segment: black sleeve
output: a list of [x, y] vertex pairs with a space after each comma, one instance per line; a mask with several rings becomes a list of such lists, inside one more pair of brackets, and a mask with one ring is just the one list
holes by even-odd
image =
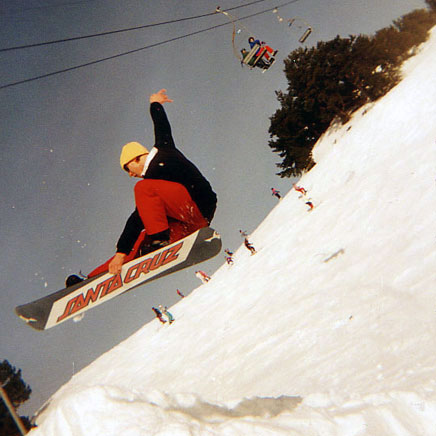
[[137, 208], [135, 210], [128, 219], [126, 223], [125, 227], [118, 241], [117, 246], [117, 252], [128, 254], [130, 253], [133, 247], [141, 232], [145, 228], [140, 217]]
[[172, 136], [171, 127], [166, 114], [163, 107], [160, 103], [155, 102], [150, 104], [150, 113], [154, 124], [155, 140], [155, 147], [159, 149], [170, 148], [176, 148]]

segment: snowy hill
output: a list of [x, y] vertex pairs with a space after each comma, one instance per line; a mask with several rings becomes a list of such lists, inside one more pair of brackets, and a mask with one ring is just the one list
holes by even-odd
[[[436, 423], [436, 127], [436, 29], [431, 38], [404, 67], [405, 79], [380, 101], [357, 112], [347, 125], [332, 129], [318, 142], [314, 155], [317, 165], [298, 182], [308, 190], [306, 197], [292, 189], [249, 238], [258, 251], [253, 257], [242, 245], [234, 255], [234, 265], [223, 265], [207, 284], [201, 286], [169, 310], [177, 320], [171, 327], [154, 320], [76, 375], [54, 395], [37, 420], [38, 428], [29, 433], [33, 436], [102, 435], [302, 435], [434, 436]], [[315, 208], [309, 212], [308, 200]]]

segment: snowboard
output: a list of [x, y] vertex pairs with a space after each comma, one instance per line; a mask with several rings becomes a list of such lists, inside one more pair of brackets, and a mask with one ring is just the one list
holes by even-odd
[[205, 227], [180, 240], [145, 255], [132, 260], [123, 265], [121, 273], [116, 275], [104, 273], [58, 291], [29, 303], [15, 307], [15, 313], [30, 326], [37, 330], [45, 330], [55, 326], [69, 319], [82, 316], [84, 312], [137, 287], [180, 270], [212, 258], [220, 252], [222, 244], [220, 236], [213, 228]]

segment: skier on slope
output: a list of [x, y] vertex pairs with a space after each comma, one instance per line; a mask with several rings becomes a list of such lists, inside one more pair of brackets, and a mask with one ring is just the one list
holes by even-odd
[[210, 275], [209, 277], [204, 271], [199, 270], [195, 272], [195, 274], [203, 283], [207, 283], [210, 279]]
[[162, 316], [162, 312], [158, 309], [154, 307], [152, 307], [152, 309], [155, 313], [157, 318], [158, 318], [160, 322], [164, 324], [165, 322], [166, 324], [166, 320], [164, 320]]
[[87, 277], [93, 277], [100, 273], [108, 271], [113, 274], [119, 274], [123, 264], [137, 257], [176, 241], [192, 233], [200, 228], [208, 226], [215, 213], [217, 198], [209, 183], [193, 163], [188, 160], [175, 146], [170, 125], [162, 104], [173, 101], [167, 97], [165, 88], [150, 96], [150, 112], [154, 125], [155, 145], [150, 151], [138, 142], [129, 142], [121, 150], [120, 165], [131, 177], [140, 178], [134, 189], [136, 209], [130, 216], [118, 241], [116, 253], [113, 257], [90, 273]]
[[248, 233], [245, 231], [239, 230], [241, 237], [245, 238], [244, 239], [244, 244], [246, 248], [250, 251], [252, 255], [256, 253], [256, 251], [253, 245], [249, 242], [248, 237]]
[[168, 307], [167, 306], [163, 307], [162, 305], [159, 305], [159, 308], [162, 314], [164, 314], [168, 319], [169, 324], [172, 324], [174, 321], [175, 320], [172, 314], [168, 311]]
[[247, 237], [245, 237], [244, 240], [244, 244], [246, 248], [250, 251], [252, 255], [257, 253], [254, 247], [249, 241]]
[[224, 249], [225, 254], [226, 252], [225, 257], [227, 264], [232, 265], [233, 265], [234, 261], [233, 260], [233, 252], [228, 249]]
[[293, 184], [294, 189], [298, 192], [299, 192], [303, 195], [306, 195], [307, 192], [304, 187], [298, 186], [295, 184]]
[[280, 200], [281, 198], [280, 191], [276, 190], [275, 188], [271, 188], [272, 194], [272, 195], [276, 197]]

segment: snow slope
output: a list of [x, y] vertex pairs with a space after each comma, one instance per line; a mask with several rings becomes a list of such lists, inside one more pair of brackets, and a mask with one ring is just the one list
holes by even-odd
[[[169, 327], [154, 320], [76, 375], [54, 395], [37, 420], [38, 428], [31, 431], [31, 436], [106, 435], [246, 435], [431, 436], [436, 432], [436, 127], [436, 29], [430, 39], [405, 66], [405, 79], [380, 101], [357, 112], [347, 125], [330, 129], [319, 142], [314, 152], [317, 165], [298, 182], [309, 191], [305, 197], [292, 189], [249, 238], [259, 252], [253, 256], [242, 245], [234, 255], [235, 265], [223, 265], [210, 280], [170, 309], [177, 321]], [[312, 201], [315, 207], [311, 212], [306, 201]]]

